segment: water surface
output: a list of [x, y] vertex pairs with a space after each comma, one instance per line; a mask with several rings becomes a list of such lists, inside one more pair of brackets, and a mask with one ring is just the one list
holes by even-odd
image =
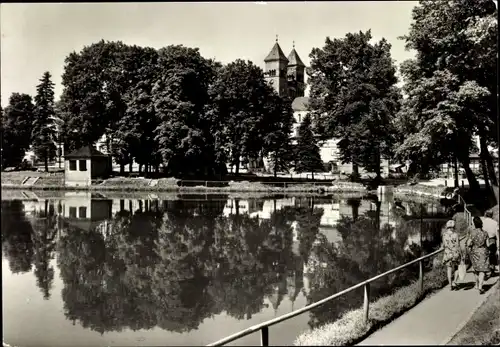
[[[122, 199], [97, 198], [86, 192], [66, 192], [62, 198], [44, 199], [31, 196], [31, 200], [2, 200], [1, 208], [3, 308], [3, 340], [14, 346], [114, 346], [205, 345], [250, 326], [292, 311], [356, 284], [370, 277], [400, 265], [438, 247], [444, 209], [439, 205], [408, 202], [396, 206], [391, 198], [351, 198], [339, 196], [250, 199], [236, 199], [225, 196], [162, 200], [149, 197], [133, 196]], [[346, 310], [361, 306], [363, 292], [355, 291], [326, 305], [270, 328], [270, 343], [276, 345], [290, 345], [301, 332], [336, 319]], [[371, 289], [374, 298], [416, 278], [418, 271], [413, 268], [374, 282]], [[258, 333], [233, 342], [234, 346], [259, 344]]]

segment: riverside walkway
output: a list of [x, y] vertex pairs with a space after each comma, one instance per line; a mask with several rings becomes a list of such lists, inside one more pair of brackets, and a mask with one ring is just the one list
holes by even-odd
[[447, 287], [428, 297], [404, 314], [386, 326], [375, 332], [357, 345], [438, 345], [447, 344], [452, 337], [457, 333], [470, 318], [475, 311], [489, 295], [494, 295], [491, 288], [497, 283], [498, 277], [489, 278], [485, 283], [484, 288], [488, 290], [481, 296], [477, 290], [473, 288], [475, 280], [474, 275], [469, 268], [465, 280], [459, 286], [460, 290], [452, 291]]

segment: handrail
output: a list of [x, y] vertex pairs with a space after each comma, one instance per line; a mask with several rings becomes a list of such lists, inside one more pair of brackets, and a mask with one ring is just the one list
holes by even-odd
[[[269, 327], [294, 317], [311, 310], [341, 296], [361, 287], [364, 287], [364, 300], [363, 307], [365, 324], [368, 320], [369, 310], [369, 294], [370, 283], [376, 280], [403, 269], [417, 263], [419, 264], [419, 290], [423, 292], [423, 266], [422, 261], [443, 252], [443, 247], [431, 253], [423, 256], [371, 278], [309, 305], [278, 317], [255, 325], [212, 343], [206, 346], [221, 346], [240, 338], [261, 330], [261, 346], [268, 346], [269, 342]], [[458, 202], [464, 204], [464, 216], [469, 224], [472, 222], [471, 213], [467, 208], [465, 201], [462, 196], [458, 195]], [[460, 243], [467, 237], [467, 235], [460, 237]]]
[[[398, 271], [416, 263], [420, 263], [420, 267], [422, 267], [421, 262], [442, 252], [445, 249], [441, 248], [440, 249], [390, 270], [359, 283], [344, 290], [302, 308], [267, 321], [258, 324], [222, 339], [208, 345], [206, 346], [220, 346], [228, 343], [245, 336], [263, 329], [294, 317], [310, 310], [332, 300], [350, 292], [361, 287], [367, 286], [372, 282], [376, 280]], [[422, 277], [422, 268], [419, 275]], [[418, 281], [423, 281], [420, 277]], [[465, 237], [465, 236], [460, 239], [462, 241]]]
[[473, 220], [471, 211], [467, 208], [467, 205], [464, 198], [459, 194], [457, 194], [458, 198], [458, 202], [459, 204], [463, 204], [464, 208], [464, 213], [463, 211], [464, 217], [468, 225], [470, 226], [473, 224]]

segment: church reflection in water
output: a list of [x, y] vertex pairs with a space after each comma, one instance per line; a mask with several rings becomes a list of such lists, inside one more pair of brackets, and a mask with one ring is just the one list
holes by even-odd
[[[35, 263], [37, 283], [48, 300], [51, 293], [62, 293], [65, 317], [87, 329], [101, 333], [126, 329], [149, 329], [156, 327], [172, 332], [187, 333], [205, 323], [205, 318], [247, 320], [249, 325], [259, 322], [258, 314], [267, 312], [273, 316], [280, 315], [321, 299], [432, 250], [439, 246], [439, 232], [446, 219], [425, 222], [418, 213], [428, 216], [442, 216], [444, 210], [438, 205], [422, 205], [409, 202], [401, 208], [395, 208], [393, 200], [373, 197], [303, 197], [252, 199], [240, 199], [223, 196], [195, 199], [160, 199], [150, 196], [115, 199], [89, 192], [65, 192], [62, 198], [2, 201], [2, 247], [12, 273], [27, 272]], [[354, 292], [343, 299], [313, 310], [309, 315], [309, 327], [318, 326], [338, 317], [347, 310], [360, 304], [361, 295]], [[373, 296], [379, 296], [414, 279], [417, 273], [410, 270], [374, 283]], [[53, 276], [61, 277], [62, 288], [52, 288]]]

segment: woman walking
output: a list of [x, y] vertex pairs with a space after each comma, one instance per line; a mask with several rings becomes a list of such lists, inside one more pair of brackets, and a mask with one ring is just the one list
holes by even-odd
[[454, 220], [449, 220], [446, 224], [445, 229], [442, 234], [442, 248], [444, 249], [443, 262], [447, 268], [447, 275], [451, 291], [457, 289], [457, 285], [456, 282], [458, 278], [458, 266], [460, 262], [461, 256], [459, 239], [458, 234], [455, 229], [455, 224]]
[[475, 216], [473, 220], [474, 227], [470, 231], [469, 237], [467, 241], [467, 245], [469, 249], [469, 257], [475, 274], [476, 282], [475, 288], [479, 290], [480, 294], [485, 293], [483, 288], [485, 273], [489, 272], [489, 264], [487, 242], [488, 236], [487, 232], [482, 229], [483, 223], [479, 217]]

